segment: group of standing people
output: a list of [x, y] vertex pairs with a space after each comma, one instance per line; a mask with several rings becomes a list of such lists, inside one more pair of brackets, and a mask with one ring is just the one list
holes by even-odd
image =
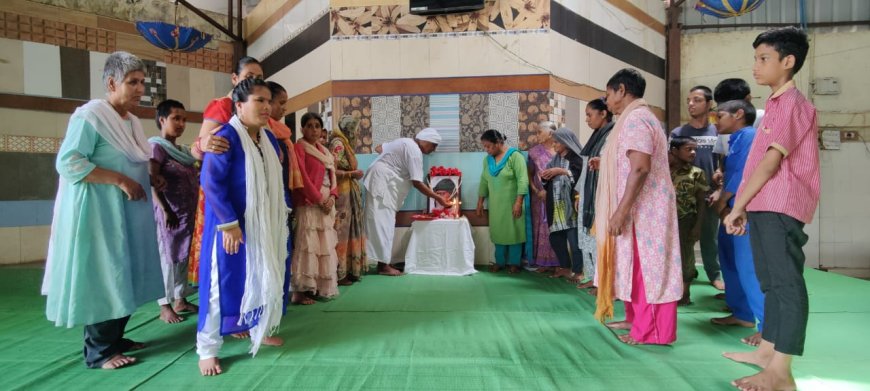
[[[740, 79], [725, 79], [713, 90], [703, 86], [692, 87], [688, 100], [691, 122], [667, 134], [643, 98], [646, 83], [638, 71], [623, 68], [607, 82], [606, 100], [592, 100], [586, 108], [587, 122], [594, 132], [584, 149], [571, 131], [541, 123], [535, 146], [529, 150], [528, 173], [500, 133], [488, 130], [481, 138], [487, 156], [481, 181], [478, 214], [488, 197], [491, 235], [496, 248], [494, 272], [506, 263], [517, 267], [524, 237], [521, 206], [523, 195], [530, 191], [534, 251], [526, 256], [530, 265], [576, 282], [584, 279], [584, 258], [594, 276], [581, 286], [597, 296], [595, 317], [603, 322], [614, 316], [613, 298], [624, 302], [625, 320], [606, 323], [610, 329], [629, 331], [618, 338], [628, 344], [670, 344], [676, 341], [677, 305], [691, 305], [690, 283], [698, 276], [693, 247], [700, 240], [704, 269], [711, 284], [722, 291], [731, 315], [711, 319], [711, 324], [757, 327], [758, 332], [740, 340], [758, 350], [724, 354], [728, 359], [761, 367], [760, 373], [731, 382], [741, 390], [790, 390], [796, 387], [790, 368], [793, 355], [802, 355], [808, 314], [807, 294], [802, 272], [805, 258], [802, 249], [808, 239], [802, 227], [811, 221], [820, 195], [816, 110], [796, 88], [793, 79], [805, 60], [809, 46], [806, 33], [792, 27], [769, 30], [755, 38], [755, 81], [772, 89], [764, 111], [753, 108], [748, 84]], [[610, 115], [620, 116], [614, 124]]]
[[[250, 56], [241, 59], [232, 75], [233, 89], [229, 95], [211, 101], [204, 111], [202, 128], [191, 149], [176, 143], [187, 125], [184, 105], [172, 99], [159, 103], [155, 118], [162, 135], [146, 140], [139, 119], [131, 113], [144, 93], [145, 67], [141, 60], [126, 52], [115, 52], [106, 61], [103, 78], [108, 97], [88, 102], [73, 114], [57, 162], [60, 180], [43, 289], [48, 298], [46, 315], [59, 326], [85, 325], [85, 362], [88, 367], [112, 369], [136, 363], [136, 358], [126, 353], [144, 348], [145, 344], [124, 338], [124, 327], [135, 309], [148, 301], [158, 300], [161, 319], [168, 323], [179, 323], [183, 313], [198, 312], [197, 351], [203, 376], [222, 373], [217, 356], [225, 335], [250, 339], [252, 354], [262, 345], [280, 345], [284, 341], [273, 335], [288, 304], [314, 304], [313, 298], [330, 298], [338, 294], [337, 286], [360, 281], [366, 263], [361, 194], [356, 179], [361, 178], [349, 135], [355, 135], [357, 121], [344, 117], [325, 147], [320, 141], [324, 121], [312, 112], [302, 118], [302, 137], [294, 145], [289, 128], [281, 122], [288, 93], [277, 83], [263, 81], [261, 64]], [[188, 273], [199, 286], [200, 308], [185, 299], [191, 293]]]
[[[324, 120], [313, 112], [301, 117], [301, 136], [294, 145], [288, 128], [280, 122], [288, 94], [279, 84], [262, 81], [262, 69], [255, 59], [243, 57], [232, 75], [233, 92], [208, 104], [200, 133], [190, 151], [176, 143], [187, 122], [183, 104], [169, 99], [158, 106], [156, 119], [162, 135], [147, 141], [138, 118], [131, 113], [145, 91], [144, 63], [127, 52], [115, 52], [107, 58], [103, 78], [108, 98], [90, 101], [73, 114], [57, 159], [60, 181], [42, 292], [47, 295], [47, 318], [59, 326], [85, 325], [84, 354], [87, 367], [113, 369], [134, 363], [136, 358], [125, 354], [146, 347], [124, 337], [124, 327], [135, 308], [158, 298], [163, 321], [181, 322], [180, 313], [198, 311], [197, 351], [203, 376], [222, 373], [218, 355], [225, 334], [250, 339], [252, 354], [262, 345], [283, 344], [274, 334], [288, 303], [306, 304], [338, 295], [338, 286], [359, 282], [370, 257], [383, 275], [401, 275], [391, 264], [395, 216], [412, 186], [446, 208], [450, 202], [423, 183], [422, 156], [434, 152], [442, 136], [429, 127], [413, 137], [394, 140], [377, 147], [378, 156], [364, 175], [352, 151], [357, 119], [341, 117], [338, 128], [322, 143]], [[734, 381], [741, 390], [792, 389], [791, 356], [802, 354], [808, 311], [803, 269], [804, 225], [811, 220], [820, 195], [815, 109], [794, 86], [793, 76], [801, 67], [809, 49], [806, 34], [792, 27], [763, 32], [755, 41], [755, 79], [772, 90], [763, 121], [752, 127], [759, 115], [749, 101], [748, 85], [740, 79], [725, 80], [714, 91], [698, 86], [689, 93], [692, 123], [671, 132], [671, 142], [643, 97], [647, 83], [636, 69], [621, 69], [606, 83], [606, 99], [593, 100], [586, 108], [586, 121], [595, 130], [584, 148], [573, 131], [543, 123], [527, 159], [496, 130], [488, 130], [479, 137], [485, 151], [477, 207], [479, 215], [488, 201], [490, 233], [496, 251], [492, 271], [519, 272], [524, 242], [534, 241], [529, 263], [579, 284], [597, 290], [595, 317], [603, 322], [614, 315], [614, 298], [625, 303], [625, 320], [607, 323], [612, 329], [629, 331], [618, 338], [628, 344], [670, 344], [676, 340], [677, 304], [690, 304], [689, 284], [695, 275], [693, 247], [711, 236], [720, 260], [726, 300], [734, 315], [710, 320], [715, 324], [757, 326], [760, 333], [743, 341], [759, 348], [753, 353], [727, 353], [725, 357], [764, 368], [759, 374]], [[199, 283], [200, 308], [186, 301], [188, 268]], [[716, 286], [720, 273], [704, 254], [707, 276]], [[712, 134], [707, 119], [713, 97], [719, 104]], [[525, 209], [531, 208], [531, 231], [525, 221]]]
[[[675, 194], [668, 163], [667, 135], [643, 98], [647, 83], [637, 70], [623, 68], [607, 82], [606, 99], [595, 99], [586, 106], [586, 121], [595, 130], [584, 148], [573, 131], [544, 122], [538, 127], [537, 145], [529, 150], [528, 163], [516, 149], [505, 145], [506, 136], [492, 129], [482, 134], [481, 143], [488, 154], [483, 163], [477, 211], [482, 214], [484, 201], [488, 201], [490, 235], [495, 248], [495, 272], [507, 264], [511, 273], [519, 272], [523, 243], [527, 242], [523, 199], [532, 191], [533, 254], [526, 254], [530, 265], [552, 272], [551, 276], [579, 283], [586, 279], [584, 264], [588, 265], [589, 279], [578, 287], [595, 289], [597, 296], [596, 317], [603, 321], [613, 316], [613, 301], [615, 297], [625, 303], [626, 320], [608, 323], [608, 327], [630, 331], [618, 338], [629, 344], [670, 344], [676, 340], [676, 305], [683, 292]], [[614, 124], [612, 115], [620, 115]]]

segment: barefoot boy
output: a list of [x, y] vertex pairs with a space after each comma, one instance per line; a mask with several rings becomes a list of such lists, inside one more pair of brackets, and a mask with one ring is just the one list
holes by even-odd
[[684, 306], [692, 304], [690, 297], [690, 284], [698, 275], [695, 264], [696, 260], [695, 256], [694, 245], [700, 238], [703, 219], [706, 212], [706, 205], [705, 196], [709, 189], [707, 177], [704, 170], [692, 164], [695, 160], [698, 147], [697, 141], [693, 137], [675, 136], [671, 138], [669, 160], [672, 180], [676, 191], [676, 196], [683, 281], [683, 294], [677, 305]]
[[744, 174], [733, 209], [724, 220], [729, 234], [744, 235], [749, 223], [752, 233], [750, 237], [758, 279], [765, 296], [765, 325], [760, 346], [755, 352], [725, 353], [729, 359], [759, 366], [763, 370], [755, 375], [735, 380], [732, 384], [742, 390], [794, 390], [796, 386], [791, 370], [792, 356], [803, 354], [808, 314], [808, 301], [806, 287], [802, 272], [805, 259], [802, 248], [808, 239], [802, 228], [811, 221], [819, 200], [820, 184], [817, 136], [818, 127], [815, 107], [795, 88], [794, 74], [800, 70], [805, 60], [809, 46], [806, 33], [793, 27], [768, 30], [759, 35], [753, 44], [755, 50], [754, 77], [759, 84], [769, 86], [773, 92], [766, 104], [766, 114], [757, 132], [746, 163]]
[[[725, 297], [728, 307], [732, 310], [732, 315], [710, 319], [713, 324], [729, 326], [737, 326], [750, 328], [755, 327], [758, 319], [758, 330], [762, 330], [764, 303], [764, 298], [756, 275], [749, 235], [731, 235], [726, 232], [726, 226], [721, 226], [719, 234], [719, 255], [721, 270], [726, 283]], [[757, 130], [751, 125], [755, 120], [756, 112], [753, 106], [746, 99], [741, 99], [723, 102], [717, 108], [717, 127], [720, 135], [730, 136], [728, 141], [730, 154], [724, 160], [724, 187], [721, 197], [713, 206], [723, 219], [730, 211], [734, 204], [734, 197], [742, 180], [746, 160]], [[762, 334], [759, 332], [741, 340], [752, 346], [759, 346]]]

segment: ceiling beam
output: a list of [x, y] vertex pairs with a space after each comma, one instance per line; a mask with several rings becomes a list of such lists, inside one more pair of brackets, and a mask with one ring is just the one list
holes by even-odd
[[[180, 4], [184, 6], [194, 13], [199, 16], [219, 30], [237, 42], [241, 42], [243, 39], [241, 35], [241, 30], [238, 35], [234, 33], [229, 29], [225, 27], [206, 14], [202, 11], [185, 0], [175, 0]], [[230, 20], [229, 27], [232, 28], [231, 18]], [[232, 16], [232, 11], [227, 12]]]

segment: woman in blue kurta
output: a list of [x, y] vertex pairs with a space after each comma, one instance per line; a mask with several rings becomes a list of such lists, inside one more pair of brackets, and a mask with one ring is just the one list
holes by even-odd
[[229, 140], [229, 150], [222, 154], [205, 154], [201, 176], [201, 185], [205, 195], [205, 209], [200, 268], [200, 294], [201, 302], [197, 338], [200, 372], [208, 377], [222, 372], [217, 356], [222, 342], [222, 336], [249, 331], [252, 344], [251, 352], [255, 355], [261, 344], [278, 345], [284, 343], [280, 338], [268, 336], [276, 329], [282, 314], [282, 286], [284, 281], [288, 231], [286, 223], [287, 213], [277, 140], [265, 129], [271, 110], [271, 94], [265, 82], [259, 79], [247, 79], [239, 83], [232, 92], [235, 114], [216, 134]]
[[107, 90], [107, 100], [93, 100], [76, 110], [70, 120], [66, 135], [57, 157], [56, 168], [60, 176], [42, 293], [47, 296], [46, 316], [58, 326], [85, 325], [84, 338], [85, 363], [90, 368], [114, 369], [134, 363], [136, 359], [122, 353], [143, 348], [142, 344], [123, 338], [125, 326], [131, 314], [141, 305], [164, 295], [154, 219], [150, 198], [149, 162], [150, 150], [139, 119], [128, 111], [137, 106], [144, 91], [144, 65], [137, 57], [125, 52], [115, 52], [106, 59], [103, 80]]

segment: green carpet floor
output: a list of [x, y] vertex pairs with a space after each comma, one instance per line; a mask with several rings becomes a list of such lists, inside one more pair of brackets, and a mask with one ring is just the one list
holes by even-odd
[[[338, 299], [306, 307], [292, 306], [279, 329], [287, 344], [281, 348], [263, 347], [255, 359], [246, 354], [248, 343], [227, 338], [222, 351], [225, 373], [212, 379], [199, 376], [194, 345], [195, 319], [168, 326], [157, 319], [157, 304], [144, 305], [129, 321], [127, 337], [150, 343], [150, 347], [135, 354], [141, 361], [134, 366], [115, 371], [85, 369], [81, 355], [82, 329], [55, 329], [44, 317], [44, 298], [38, 294], [43, 270], [31, 268], [2, 268], [0, 278], [0, 389], [37, 389], [256, 390], [273, 389], [306, 390], [730, 390], [729, 380], [756, 372], [751, 367], [730, 362], [719, 355], [723, 351], [750, 350], [738, 341], [751, 330], [711, 326], [708, 318], [720, 315], [725, 302], [713, 299], [714, 289], [700, 282], [693, 287], [694, 306], [680, 309], [678, 340], [673, 346], [628, 346], [618, 342], [613, 333], [593, 320], [594, 299], [567, 283], [526, 272], [517, 275], [482, 273], [466, 277], [407, 276], [399, 278], [366, 276], [363, 282], [343, 289]], [[801, 390], [870, 390], [870, 282], [807, 270], [811, 312], [805, 357], [795, 359], [795, 375]]]

